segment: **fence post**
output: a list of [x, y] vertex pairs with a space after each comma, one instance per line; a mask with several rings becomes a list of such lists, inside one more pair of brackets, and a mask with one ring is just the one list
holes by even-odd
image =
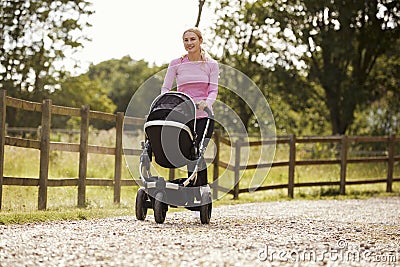
[[341, 141], [341, 158], [340, 177], [340, 193], [341, 195], [345, 195], [346, 179], [347, 165], [347, 161], [348, 141], [348, 137], [345, 135], [343, 135]]
[[123, 151], [122, 142], [123, 128], [124, 114], [123, 112], [119, 112], [117, 113], [116, 122], [116, 135], [115, 156], [115, 161], [114, 182], [114, 203], [118, 204], [120, 203], [121, 191], [121, 183], [122, 161]]
[[241, 139], [239, 136], [239, 138], [235, 143], [235, 157], [234, 176], [234, 186], [233, 199], [235, 200], [239, 199], [239, 185], [240, 167], [241, 149]]
[[288, 197], [290, 198], [294, 198], [294, 181], [295, 171], [296, 151], [296, 136], [294, 135], [290, 135], [289, 144], [289, 161], [288, 180]]
[[213, 199], [218, 199], [218, 188], [219, 168], [219, 163], [220, 143], [220, 133], [219, 129], [216, 129], [215, 133], [214, 131], [214, 135], [215, 149], [216, 149], [215, 153], [215, 157], [213, 163]]
[[6, 130], [6, 122], [5, 124], [6, 118], [6, 91], [4, 90], [0, 90], [0, 211], [2, 207], [2, 196], [4, 168], [4, 154]]
[[87, 105], [81, 107], [81, 123], [80, 138], [79, 161], [79, 167], [78, 190], [78, 206], [81, 207], [85, 206], [86, 190], [87, 163], [88, 149], [89, 124], [89, 119], [90, 107]]
[[394, 163], [394, 158], [395, 140], [396, 137], [393, 133], [389, 138], [388, 157], [388, 162], [387, 179], [387, 183], [386, 192], [392, 192], [393, 173]]
[[46, 209], [47, 205], [47, 198], [48, 176], [49, 163], [50, 143], [50, 139], [51, 117], [51, 106], [52, 104], [51, 99], [45, 99], [42, 104], [41, 134], [40, 149], [40, 162], [39, 181], [38, 204], [38, 209], [42, 210]]

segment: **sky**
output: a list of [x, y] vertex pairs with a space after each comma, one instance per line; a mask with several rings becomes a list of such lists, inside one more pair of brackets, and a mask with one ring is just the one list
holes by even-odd
[[[111, 59], [119, 59], [127, 55], [136, 60], [143, 59], [150, 63], [160, 65], [164, 63], [169, 63], [172, 59], [180, 56], [185, 53], [183, 46], [181, 37], [184, 30], [195, 25], [198, 12], [198, 0], [141, 0], [137, 1], [127, 0], [115, 0], [111, 1], [101, 0], [93, 0], [92, 8], [96, 12], [91, 17], [90, 21], [93, 26], [84, 32], [93, 40], [85, 45], [85, 47], [71, 57], [81, 62], [79, 72], [85, 72], [90, 63], [96, 64]], [[203, 11], [199, 27], [204, 32], [206, 28], [210, 25], [213, 13], [206, 3], [203, 8]]]

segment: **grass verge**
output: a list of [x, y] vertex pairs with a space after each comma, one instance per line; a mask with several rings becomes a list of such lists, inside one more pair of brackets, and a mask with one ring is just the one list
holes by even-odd
[[[120, 205], [109, 205], [105, 207], [91, 206], [84, 208], [67, 207], [63, 208], [51, 208], [45, 211], [5, 211], [0, 212], [0, 225], [22, 224], [66, 220], [86, 220], [126, 216], [135, 216], [134, 205], [130, 206]], [[231, 195], [226, 195], [213, 203], [213, 207], [217, 207], [223, 205], [232, 205], [249, 203], [262, 202], [285, 201], [308, 200], [335, 199], [365, 199], [373, 197], [400, 197], [400, 192], [389, 193], [373, 190], [349, 190], [349, 194], [345, 195], [338, 195], [334, 189], [320, 189], [325, 195], [315, 193], [307, 195], [299, 193], [297, 198], [291, 199], [286, 196], [285, 190], [277, 190], [265, 192], [258, 192], [241, 194], [238, 200], [233, 200]], [[182, 211], [186, 209], [180, 208], [176, 209], [172, 208], [168, 212]], [[152, 214], [151, 209], [148, 214]]]

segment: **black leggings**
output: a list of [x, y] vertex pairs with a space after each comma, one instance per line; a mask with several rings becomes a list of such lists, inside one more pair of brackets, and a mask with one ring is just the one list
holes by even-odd
[[[203, 156], [202, 158], [201, 156], [200, 160], [196, 183], [193, 185], [198, 186], [206, 185], [208, 181], [207, 176], [207, 166]], [[200, 118], [202, 119], [197, 119], [196, 124], [196, 131], [197, 137], [195, 141], [196, 146], [199, 148], [200, 143], [202, 139], [205, 129], [208, 118]], [[207, 133], [203, 144], [204, 148], [206, 148], [208, 144], [214, 130], [214, 121], [213, 119], [209, 119], [210, 121]], [[187, 166], [188, 172], [188, 178], [192, 174], [195, 166], [194, 165], [196, 164], [190, 164]]]

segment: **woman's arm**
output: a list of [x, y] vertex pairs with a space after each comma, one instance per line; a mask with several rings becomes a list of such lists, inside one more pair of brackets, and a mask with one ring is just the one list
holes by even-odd
[[208, 64], [210, 64], [210, 70], [211, 68], [210, 74], [210, 78], [209, 87], [208, 96], [206, 100], [208, 106], [211, 107], [215, 101], [217, 97], [218, 93], [218, 85], [219, 71], [219, 67], [217, 62], [216, 61], [212, 61]]
[[164, 93], [170, 91], [172, 87], [174, 81], [176, 77], [177, 65], [174, 59], [173, 61], [171, 61], [168, 67], [166, 75], [161, 89], [161, 93]]

